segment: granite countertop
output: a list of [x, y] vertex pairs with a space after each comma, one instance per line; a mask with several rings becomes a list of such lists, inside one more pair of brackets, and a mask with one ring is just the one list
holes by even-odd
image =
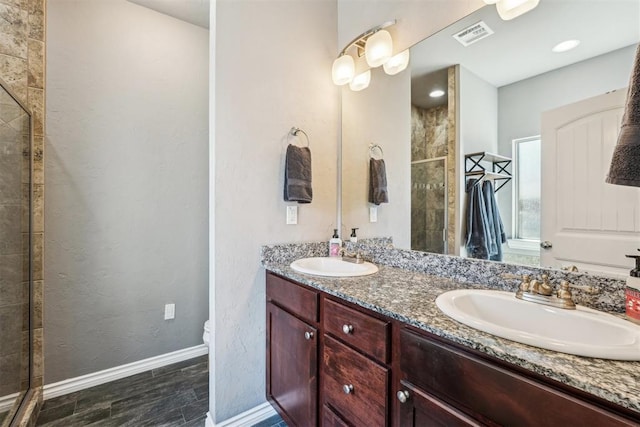
[[487, 288], [481, 285], [475, 285], [433, 275], [380, 265], [378, 273], [369, 276], [342, 278], [321, 277], [298, 273], [285, 264], [264, 261], [264, 267], [270, 271], [405, 323], [534, 372], [640, 413], [640, 362], [617, 361], [575, 356], [521, 344], [485, 333], [462, 324], [444, 315], [435, 304], [436, 297], [446, 291], [463, 288]]

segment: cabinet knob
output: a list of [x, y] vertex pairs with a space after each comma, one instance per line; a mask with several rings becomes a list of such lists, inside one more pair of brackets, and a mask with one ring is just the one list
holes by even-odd
[[355, 387], [351, 384], [346, 384], [341, 388], [343, 388], [343, 392], [346, 394], [350, 394], [353, 392], [354, 388]]
[[309, 331], [305, 332], [304, 336], [306, 340], [310, 340], [314, 337], [314, 333]]
[[351, 334], [353, 331], [353, 326], [349, 324], [344, 324], [342, 327], [343, 332], [346, 334]]
[[410, 396], [409, 392], [405, 390], [402, 390], [397, 392], [397, 396], [398, 400], [402, 403], [406, 403], [408, 400]]

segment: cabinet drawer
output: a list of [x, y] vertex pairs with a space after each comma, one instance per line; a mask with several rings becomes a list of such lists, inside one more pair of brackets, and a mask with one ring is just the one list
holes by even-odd
[[389, 337], [390, 323], [375, 318], [328, 299], [325, 299], [323, 322], [325, 331], [337, 337], [369, 355], [385, 363], [389, 362]]
[[400, 364], [404, 378], [413, 384], [484, 423], [493, 422], [502, 425], [533, 426], [571, 425], [590, 426], [613, 426], [638, 425], [624, 418], [556, 389], [503, 367], [495, 365], [464, 351], [407, 330], [402, 330], [400, 334], [401, 348]]
[[322, 422], [321, 427], [349, 427], [349, 425], [342, 420], [338, 415], [327, 406], [325, 405], [323, 408]]
[[385, 426], [387, 421], [387, 412], [389, 371], [385, 368], [329, 336], [325, 335], [323, 358], [323, 391], [325, 402], [334, 407], [352, 425], [372, 427], [379, 426]]
[[319, 295], [315, 292], [267, 272], [266, 281], [266, 292], [268, 301], [272, 301], [303, 319], [312, 322], [318, 322], [318, 305]]

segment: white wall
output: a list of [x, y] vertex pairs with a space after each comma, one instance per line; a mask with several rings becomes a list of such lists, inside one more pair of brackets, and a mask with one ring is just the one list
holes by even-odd
[[[255, 406], [265, 401], [265, 271], [259, 265], [260, 246], [268, 243], [329, 240], [336, 220], [337, 170], [336, 164], [339, 133], [339, 89], [331, 83], [331, 66], [337, 52], [337, 10], [335, 1], [241, 0], [218, 0], [216, 8], [215, 193], [215, 304], [214, 308], [215, 330], [211, 407], [213, 422], [219, 422]], [[299, 225], [285, 225], [285, 208], [289, 203], [283, 202], [283, 166], [287, 132], [293, 126], [299, 126], [309, 134], [313, 163], [313, 203], [299, 206]]]
[[[49, 0], [47, 23], [47, 107], [45, 246], [45, 383], [50, 383], [200, 344], [203, 323], [207, 318], [207, 245], [208, 31], [122, 0]], [[163, 321], [164, 303], [176, 303], [176, 320]]]
[[[540, 134], [540, 118], [542, 112], [628, 86], [635, 54], [635, 46], [630, 46], [625, 48], [502, 87], [498, 89], [499, 116], [498, 137], [500, 154], [512, 157], [512, 140]], [[509, 185], [498, 199], [506, 231], [510, 237], [512, 233], [511, 206], [512, 196]]]

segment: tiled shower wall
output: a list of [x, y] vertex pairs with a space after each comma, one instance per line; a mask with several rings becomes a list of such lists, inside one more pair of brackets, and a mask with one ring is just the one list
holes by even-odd
[[33, 360], [32, 385], [35, 389], [34, 397], [19, 425], [34, 425], [42, 399], [43, 369], [43, 327], [42, 323], [43, 291], [43, 245], [44, 223], [43, 219], [44, 199], [43, 148], [45, 121], [45, 0], [0, 0], [0, 76], [10, 87], [13, 92], [30, 110], [33, 117], [34, 136], [33, 147], [34, 172], [33, 179], [34, 186], [32, 210], [33, 220], [33, 276], [34, 284], [32, 320], [33, 334]]

